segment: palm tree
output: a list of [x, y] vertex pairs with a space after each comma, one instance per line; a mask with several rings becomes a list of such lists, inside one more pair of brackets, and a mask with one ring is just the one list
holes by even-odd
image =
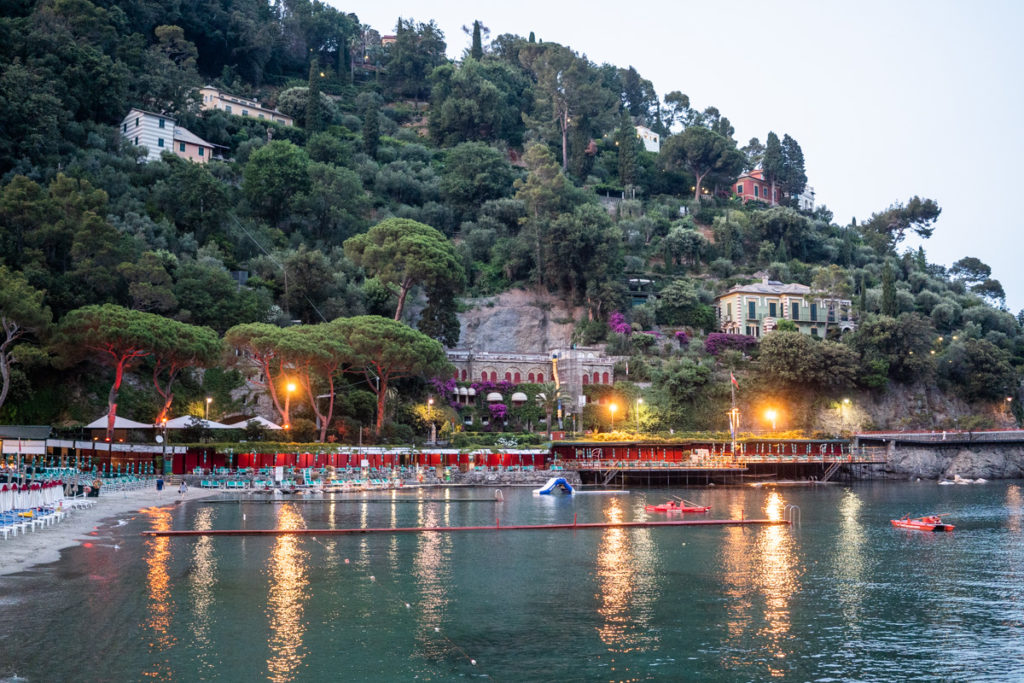
[[561, 386], [557, 386], [552, 382], [541, 385], [541, 390], [536, 395], [536, 399], [539, 406], [544, 410], [546, 417], [547, 432], [548, 440], [551, 440], [552, 415], [556, 412], [560, 404], [563, 409], [568, 409], [571, 405], [571, 399]]

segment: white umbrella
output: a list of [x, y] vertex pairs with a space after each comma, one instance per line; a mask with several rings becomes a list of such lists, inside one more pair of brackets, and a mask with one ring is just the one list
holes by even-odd
[[210, 429], [229, 429], [233, 427], [213, 421], [186, 415], [175, 418], [167, 421], [166, 426], [167, 429], [182, 429], [190, 426], [193, 424], [199, 424]]
[[249, 422], [256, 422], [261, 428], [272, 430], [281, 430], [282, 427], [260, 416], [255, 416], [227, 426], [228, 428], [241, 429], [245, 428]]
[[[152, 424], [140, 423], [120, 416], [115, 416], [114, 429], [151, 429], [155, 426]], [[106, 429], [108, 425], [108, 416], [104, 415], [86, 426], [86, 429]]]
[[13, 485], [4, 484], [0, 486], [0, 512], [6, 512], [12, 510], [14, 506], [14, 496]]

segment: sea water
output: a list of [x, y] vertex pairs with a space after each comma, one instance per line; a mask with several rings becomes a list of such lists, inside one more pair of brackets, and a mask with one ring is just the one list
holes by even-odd
[[[630, 493], [535, 496], [530, 489], [504, 489], [501, 503], [490, 489], [428, 489], [372, 494], [340, 494], [327, 501], [298, 496], [198, 501], [126, 515], [54, 563], [0, 579], [0, 679], [17, 675], [28, 681], [252, 680], [441, 681], [461, 679], [611, 681], [661, 680], [760, 681], [1022, 680], [1024, 656], [1024, 494], [1020, 482], [947, 487], [920, 482], [788, 487], [741, 487], [636, 490]], [[666, 519], [643, 508], [677, 496], [713, 506], [709, 515], [674, 515], [672, 519], [778, 518], [789, 504], [799, 507], [800, 525], [526, 530], [261, 537], [142, 537], [142, 530], [482, 526]], [[952, 534], [893, 529], [890, 518], [938, 512], [957, 528]]]

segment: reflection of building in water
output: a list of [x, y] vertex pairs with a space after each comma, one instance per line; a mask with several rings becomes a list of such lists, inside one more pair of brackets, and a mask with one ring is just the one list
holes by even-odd
[[[599, 587], [599, 603], [598, 612], [603, 619], [598, 631], [602, 640], [612, 653], [655, 649], [659, 639], [650, 631], [650, 619], [657, 592], [653, 558], [655, 554], [649, 529], [607, 528], [602, 534], [597, 557], [597, 580]], [[618, 500], [610, 500], [605, 512], [606, 522], [623, 522], [623, 511]]]
[[[211, 625], [211, 609], [215, 603], [214, 591], [217, 581], [217, 569], [212, 536], [201, 536], [193, 543], [192, 560], [192, 570], [189, 575], [189, 592], [191, 600], [191, 626], [192, 636], [199, 653], [201, 661], [200, 669], [214, 675], [219, 658], [214, 650], [213, 635]], [[197, 513], [194, 528], [199, 531], [213, 529], [214, 511], [212, 507], [203, 507]]]
[[[268, 564], [269, 585], [266, 611], [269, 623], [268, 645], [271, 651], [267, 663], [269, 680], [279, 682], [295, 680], [307, 652], [304, 642], [306, 626], [304, 615], [306, 600], [305, 590], [308, 586], [309, 555], [301, 546], [301, 537], [292, 535], [277, 536]], [[305, 527], [304, 521], [294, 505], [281, 505], [278, 510], [277, 529], [297, 529]]]

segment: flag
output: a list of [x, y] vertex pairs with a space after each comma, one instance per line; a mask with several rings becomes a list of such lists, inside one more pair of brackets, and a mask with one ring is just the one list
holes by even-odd
[[730, 372], [730, 377], [731, 381], [734, 386], [738, 387], [738, 383], [732, 372]]

